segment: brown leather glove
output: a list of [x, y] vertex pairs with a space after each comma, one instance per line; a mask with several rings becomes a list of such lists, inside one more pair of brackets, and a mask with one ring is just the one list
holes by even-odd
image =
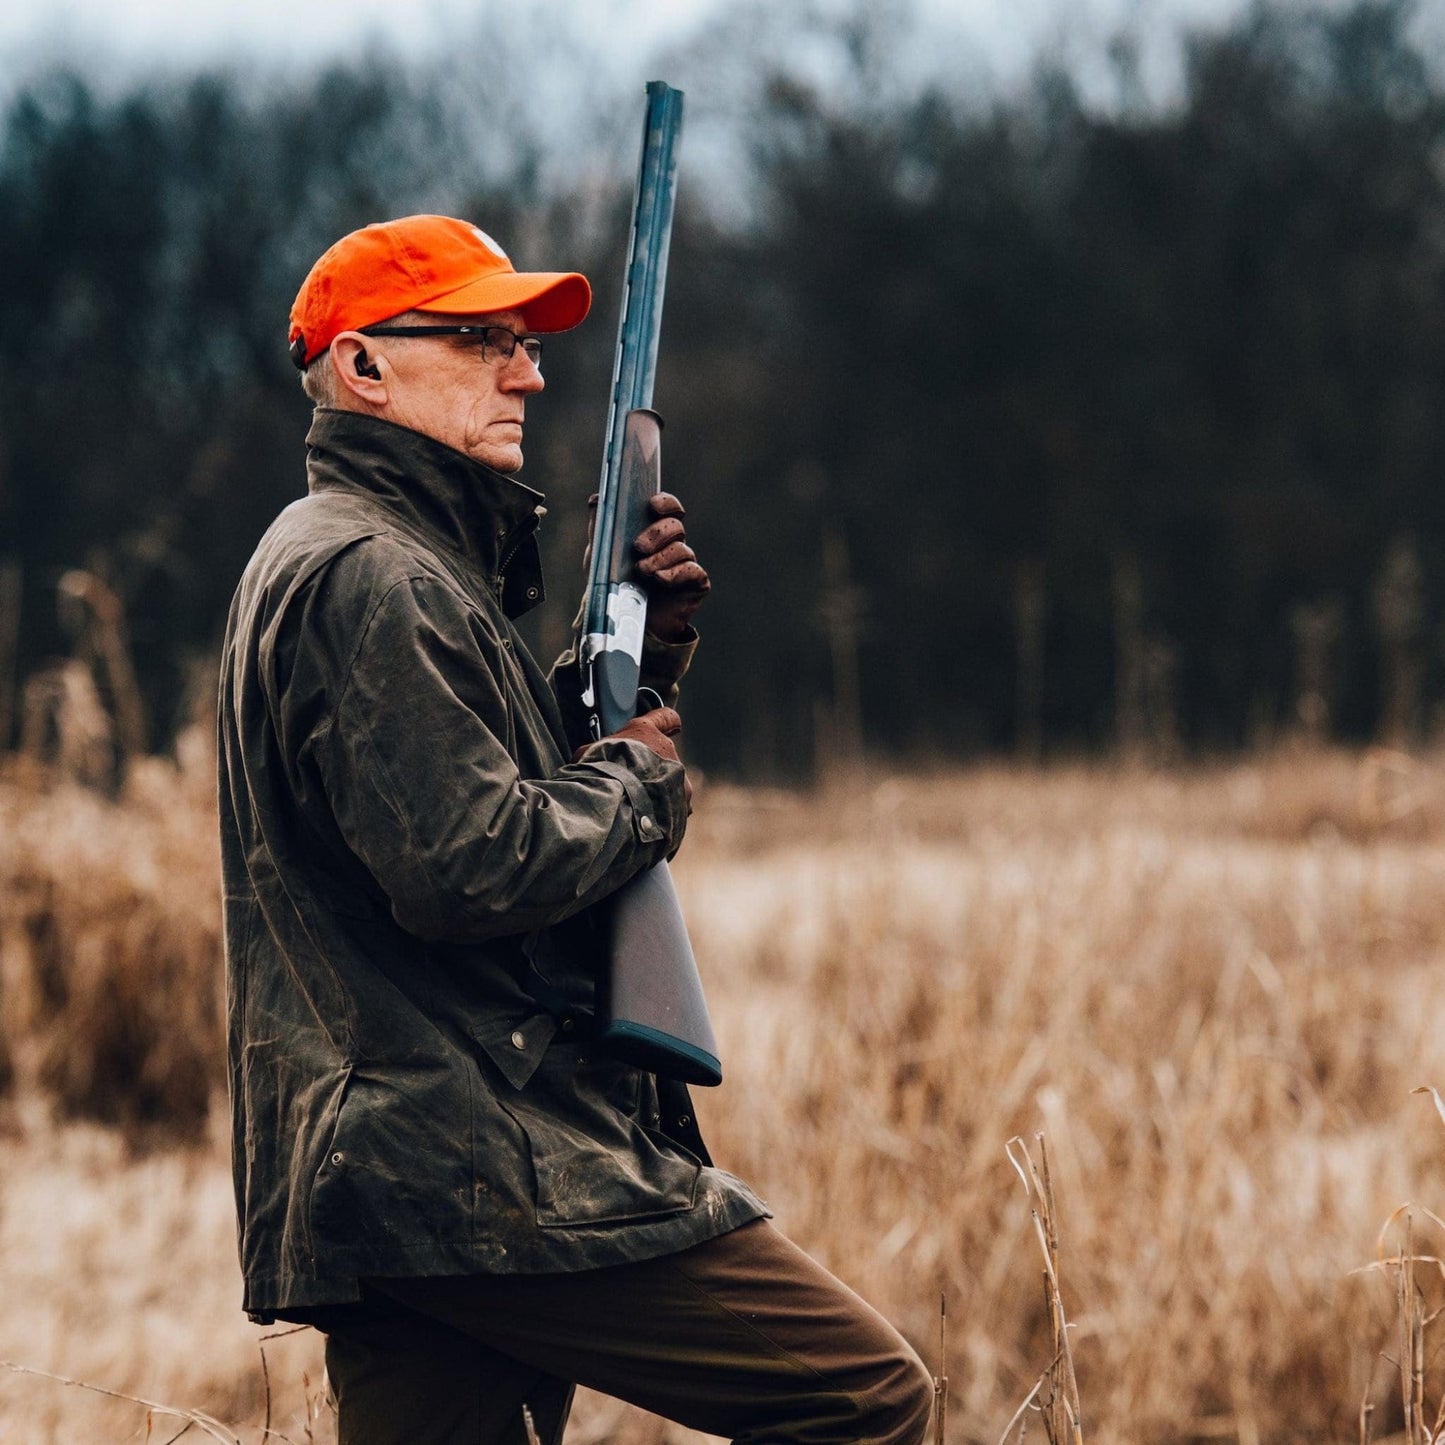
[[[607, 737], [638, 741], [664, 760], [681, 764], [681, 760], [672, 738], [682, 730], [682, 719], [675, 709], [664, 707], [641, 714]], [[691, 810], [693, 793], [692, 784], [684, 772], [684, 792], [689, 814]], [[575, 751], [573, 761], [580, 761], [591, 743]]]
[[711, 587], [710, 577], [686, 539], [684, 505], [672, 494], [663, 492], [650, 497], [649, 504], [658, 519], [642, 531], [634, 542], [637, 572], [648, 595], [648, 630], [665, 643], [686, 640], [692, 619]]

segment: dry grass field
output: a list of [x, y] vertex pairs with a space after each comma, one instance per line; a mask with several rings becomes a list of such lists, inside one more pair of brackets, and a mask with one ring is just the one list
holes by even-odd
[[[1048, 1317], [1025, 1192], [1004, 1151], [1011, 1136], [1048, 1138], [1086, 1440], [1097, 1443], [1358, 1441], [1362, 1401], [1372, 1391], [1371, 1439], [1404, 1438], [1395, 1341], [1395, 1273], [1369, 1267], [1382, 1225], [1407, 1200], [1445, 1212], [1445, 1124], [1415, 1086], [1445, 1083], [1445, 782], [1437, 763], [1345, 754], [1284, 755], [1168, 774], [1090, 767], [1024, 772], [995, 765], [934, 777], [873, 778], [811, 798], [707, 789], [676, 870], [724, 1046], [728, 1083], [698, 1103], [716, 1157], [758, 1185], [784, 1228], [896, 1320], [933, 1365], [939, 1292], [949, 1305], [950, 1441], [995, 1442], [1049, 1361]], [[313, 1333], [274, 1338], [242, 1319], [216, 1086], [219, 970], [209, 759], [194, 745], [181, 765], [145, 763], [119, 802], [7, 772], [0, 791], [0, 1358], [212, 1415], [251, 1445], [267, 1423], [291, 1442], [332, 1440]], [[186, 1422], [39, 1377], [0, 1369], [0, 1441], [169, 1441]], [[660, 1441], [685, 1437], [604, 1400], [583, 1400], [568, 1441]], [[1417, 1209], [1412, 1249], [1433, 1257], [1445, 1242]], [[1433, 1402], [1441, 1382], [1427, 1333], [1422, 1391]]]

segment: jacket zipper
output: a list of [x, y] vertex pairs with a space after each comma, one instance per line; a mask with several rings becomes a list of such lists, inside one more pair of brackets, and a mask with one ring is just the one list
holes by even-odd
[[524, 519], [506, 540], [494, 581], [494, 585], [499, 599], [502, 593], [506, 570], [525, 539], [537, 530], [544, 508], [535, 508], [528, 518]]

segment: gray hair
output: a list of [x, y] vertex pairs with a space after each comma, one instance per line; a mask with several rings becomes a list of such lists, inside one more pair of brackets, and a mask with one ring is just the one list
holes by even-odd
[[[316, 407], [335, 407], [338, 403], [337, 381], [331, 364], [329, 347], [312, 359], [301, 374], [300, 380], [303, 391]], [[408, 311], [387, 319], [387, 324], [424, 324], [434, 319], [425, 313]]]
[[336, 398], [336, 378], [332, 368], [329, 348], [315, 357], [306, 367], [300, 377], [301, 385], [305, 394], [317, 408], [334, 407]]

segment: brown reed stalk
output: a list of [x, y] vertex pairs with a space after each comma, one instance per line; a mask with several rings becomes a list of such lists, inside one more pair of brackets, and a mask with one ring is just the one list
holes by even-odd
[[[1445, 1232], [1445, 1220], [1426, 1207], [1406, 1203], [1393, 1211], [1380, 1230], [1377, 1242], [1377, 1260], [1368, 1269], [1392, 1277], [1396, 1302], [1397, 1355], [1383, 1355], [1395, 1368], [1400, 1389], [1403, 1424], [1402, 1438], [1406, 1445], [1437, 1445], [1445, 1428], [1445, 1389], [1430, 1420], [1426, 1399], [1427, 1345], [1445, 1307], [1431, 1308], [1418, 1270], [1422, 1265], [1433, 1269], [1445, 1283], [1445, 1259], [1417, 1252], [1415, 1241], [1415, 1217], [1417, 1213]], [[1368, 1385], [1359, 1418], [1360, 1445], [1369, 1445], [1371, 1419], [1375, 1405], [1369, 1400], [1372, 1387]], [[1445, 1122], [1445, 1101], [1434, 1086], [1419, 1086], [1412, 1093], [1430, 1095], [1441, 1120]], [[1390, 1232], [1403, 1220], [1404, 1236], [1397, 1253], [1388, 1253]]]
[[[1378, 1260], [1366, 1269], [1392, 1277], [1396, 1302], [1397, 1355], [1383, 1354], [1383, 1358], [1395, 1368], [1401, 1395], [1403, 1429], [1399, 1438], [1407, 1445], [1438, 1445], [1445, 1422], [1445, 1391], [1437, 1407], [1432, 1425], [1427, 1423], [1426, 1383], [1427, 1343], [1443, 1309], [1430, 1307], [1418, 1273], [1421, 1265], [1433, 1268], [1445, 1283], [1445, 1259], [1415, 1251], [1414, 1216], [1417, 1211], [1444, 1231], [1445, 1221], [1425, 1207], [1407, 1204], [1395, 1209], [1381, 1228], [1377, 1245]], [[1375, 1407], [1369, 1396], [1373, 1385], [1368, 1385], [1359, 1416], [1361, 1445], [1369, 1445], [1371, 1419]], [[1397, 1254], [1387, 1253], [1389, 1232], [1403, 1219], [1405, 1237]]]
[[[0, 1368], [146, 1408], [147, 1440], [154, 1415], [183, 1421], [182, 1428], [162, 1444], [172, 1445], [193, 1428], [199, 1427], [207, 1436], [226, 1445], [242, 1445], [241, 1436], [220, 1420], [200, 1410], [167, 1404], [16, 1362], [0, 1360]], [[283, 1445], [297, 1445], [291, 1438], [270, 1426], [270, 1398], [269, 1379], [263, 1349], [262, 1364], [266, 1380], [266, 1422], [261, 1431], [261, 1440], [277, 1440]]]
[[934, 1429], [935, 1445], [945, 1445], [948, 1395], [947, 1352], [947, 1325], [946, 1294], [940, 1294], [939, 1333], [939, 1371], [934, 1380], [935, 1405], [934, 1410]]
[[258, 1345], [263, 1379], [264, 1397], [264, 1408], [263, 1437], [270, 1432], [272, 1412], [272, 1399], [268, 1365], [264, 1345]]
[[[0, 1360], [0, 1368], [145, 1407], [150, 1415], [158, 1414], [186, 1422], [186, 1428], [197, 1426], [213, 1439], [225, 1445], [241, 1445], [240, 1438], [214, 1417], [197, 1410], [168, 1405], [15, 1362]], [[284, 1441], [287, 1438], [273, 1431], [269, 1433]]]
[[1423, 1370], [1421, 1362], [1423, 1351], [1420, 1298], [1415, 1279], [1413, 1247], [1413, 1220], [1408, 1210], [1405, 1216], [1405, 1240], [1396, 1275], [1398, 1315], [1400, 1334], [1399, 1372], [1406, 1439], [1413, 1445], [1422, 1445], [1423, 1385]]
[[[1043, 1277], [1046, 1307], [1049, 1319], [1052, 1358], [1031, 1395], [1038, 1393], [1045, 1432], [1051, 1445], [1083, 1445], [1082, 1413], [1069, 1336], [1069, 1327], [1062, 1300], [1059, 1240], [1056, 1208], [1045, 1137], [1042, 1131], [1034, 1135], [1041, 1159], [1037, 1165], [1026, 1143], [1017, 1135], [1006, 1143], [1006, 1155], [1023, 1182], [1030, 1201], [1030, 1212], [1044, 1258]], [[1014, 1416], [1016, 1422], [1022, 1414], [1022, 1407]]]

